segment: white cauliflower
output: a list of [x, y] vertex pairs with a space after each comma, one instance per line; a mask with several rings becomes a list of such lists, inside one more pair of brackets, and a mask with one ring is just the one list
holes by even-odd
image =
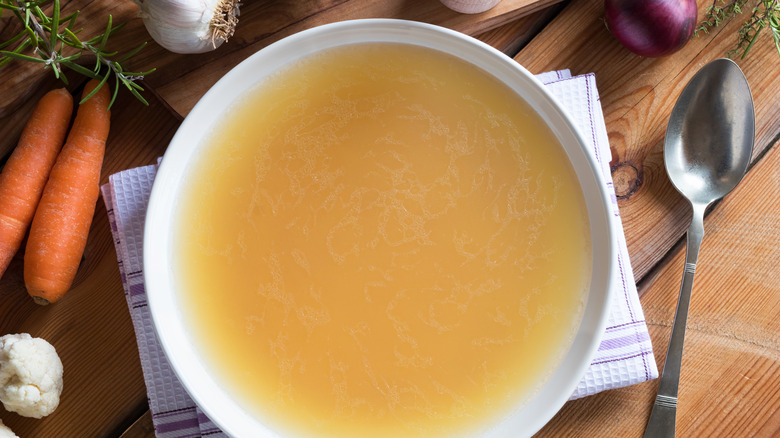
[[5, 426], [1, 419], [0, 421], [0, 438], [19, 438], [9, 427]]
[[63, 368], [62, 363], [53, 346], [43, 339], [33, 338], [27, 333], [11, 334], [0, 337], [0, 400], [8, 411], [16, 412], [20, 415], [28, 417], [41, 418], [52, 413], [58, 406], [63, 385]]

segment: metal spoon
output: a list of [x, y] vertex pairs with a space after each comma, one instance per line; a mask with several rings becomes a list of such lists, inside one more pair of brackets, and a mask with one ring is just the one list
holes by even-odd
[[672, 111], [666, 133], [664, 149], [664, 159], [666, 170], [675, 188], [690, 201], [693, 211], [693, 217], [687, 233], [686, 262], [669, 346], [657, 395], [644, 436], [645, 438], [674, 437], [678, 387], [686, 322], [698, 253], [704, 232], [703, 222], [705, 210], [709, 204], [723, 197], [737, 185], [746, 173], [752, 152], [755, 129], [755, 117], [752, 96], [744, 74], [732, 60], [718, 59], [705, 65], [685, 87]]

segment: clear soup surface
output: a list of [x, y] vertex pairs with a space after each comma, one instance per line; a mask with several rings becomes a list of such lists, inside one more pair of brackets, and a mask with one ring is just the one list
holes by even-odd
[[334, 49], [305, 59], [263, 82], [218, 122], [203, 153], [196, 158], [179, 205], [175, 246], [181, 298], [193, 336], [215, 375], [256, 416], [284, 434], [335, 437], [408, 437], [461, 436], [476, 433], [509, 413], [531, 396], [566, 352], [580, 319], [590, 280], [591, 250], [585, 204], [572, 169], [554, 136], [527, 103], [485, 72], [444, 53], [405, 45], [371, 43]]

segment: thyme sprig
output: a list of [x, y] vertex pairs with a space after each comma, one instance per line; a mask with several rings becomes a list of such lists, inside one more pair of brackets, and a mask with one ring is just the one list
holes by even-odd
[[[107, 40], [125, 25], [114, 25], [110, 14], [105, 31], [101, 34], [82, 41], [77, 35], [84, 30], [75, 28], [79, 10], [62, 17], [59, 0], [0, 0], [0, 19], [5, 13], [17, 18], [22, 25], [22, 30], [5, 42], [0, 42], [0, 67], [14, 60], [39, 63], [52, 70], [55, 76], [67, 85], [69, 81], [65, 73], [65, 68], [74, 72], [100, 81], [100, 85], [82, 99], [82, 103], [89, 98], [108, 82], [110, 76], [114, 76], [114, 89], [109, 107], [113, 105], [121, 85], [145, 105], [149, 104], [139, 92], [145, 91], [137, 82], [157, 69], [142, 72], [129, 72], [124, 70], [122, 63], [139, 52], [146, 45], [146, 41], [121, 57], [118, 53], [106, 51]], [[96, 64], [91, 69], [76, 62], [84, 54], [94, 55]], [[49, 3], [53, 3], [50, 15], [42, 9]]]
[[[736, 45], [726, 55], [730, 57], [739, 56], [744, 59], [754, 44], [759, 34], [764, 28], [768, 28], [778, 53], [780, 56], [780, 0], [758, 0], [754, 6], [750, 17], [742, 26], [738, 32]], [[713, 28], [718, 26], [723, 22], [742, 13], [749, 0], [735, 0], [727, 2], [726, 0], [714, 0], [713, 4], [706, 10], [704, 19], [695, 30], [695, 36], [699, 36], [702, 32], [706, 34]]]

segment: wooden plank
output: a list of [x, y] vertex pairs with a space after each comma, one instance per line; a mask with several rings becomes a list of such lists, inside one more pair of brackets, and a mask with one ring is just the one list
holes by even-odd
[[[713, 210], [705, 222], [705, 234], [698, 262], [687, 328], [681, 378], [677, 420], [677, 437], [721, 436], [780, 437], [780, 337], [780, 228], [780, 197], [765, 195], [780, 193], [780, 181], [777, 170], [780, 165], [780, 145], [776, 144], [757, 164], [744, 181]], [[543, 437], [586, 436], [641, 436], [650, 413], [658, 384], [656, 380], [567, 403], [538, 436]], [[662, 366], [668, 344], [684, 263], [685, 247], [679, 246], [641, 299], [650, 332], [657, 362]]]
[[561, 3], [541, 10], [515, 20], [496, 28], [474, 36], [478, 39], [501, 51], [509, 56], [514, 57], [522, 47], [523, 47], [547, 25], [561, 10], [565, 3]]
[[[81, 9], [78, 25], [84, 28], [82, 36], [93, 36], [103, 32], [109, 13], [113, 16], [115, 23], [125, 22], [126, 26], [109, 40], [108, 48], [122, 52], [132, 49], [145, 40], [150, 45], [126, 63], [125, 68], [130, 71], [145, 71], [156, 66], [159, 70], [147, 78], [146, 85], [151, 86], [178, 114], [185, 115], [205, 92], [228, 70], [250, 55], [269, 44], [284, 37], [311, 27], [347, 19], [387, 17], [422, 21], [452, 28], [470, 34], [479, 34], [562, 0], [504, 0], [491, 10], [475, 15], [460, 14], [445, 7], [437, 1], [410, 2], [399, 0], [378, 2], [367, 0], [331, 0], [312, 2], [263, 0], [243, 3], [240, 20], [235, 37], [215, 51], [198, 55], [182, 55], [169, 52], [152, 41], [139, 18], [137, 8], [131, 1], [119, 2], [108, 0], [63, 0], [62, 5], [63, 15]], [[21, 120], [25, 120], [32, 107], [29, 102], [51, 86], [50, 71], [42, 69], [41, 64], [13, 62], [0, 68], [0, 77], [6, 78], [0, 86], [0, 157], [7, 155], [21, 131]], [[10, 38], [18, 30], [9, 19], [0, 23], [0, 41]], [[89, 65], [94, 59], [85, 58], [79, 62]]]
[[[34, 336], [46, 339], [55, 346], [64, 364], [64, 390], [59, 408], [51, 415], [43, 419], [29, 419], [0, 409], [0, 418], [21, 437], [57, 437], [106, 436], [113, 431], [122, 431], [146, 409], [147, 400], [133, 328], [121, 284], [115, 251], [104, 205], [101, 198], [97, 206], [84, 257], [72, 289], [60, 302], [44, 307], [34, 304], [23, 286], [22, 249], [0, 282], [0, 334], [27, 332]], [[153, 163], [164, 151], [179, 123], [162, 105], [153, 99], [151, 107], [146, 108], [130, 96], [122, 95], [112, 113], [112, 125], [101, 180], [106, 182], [110, 174], [131, 167]]]
[[[612, 168], [632, 264], [638, 282], [675, 243], [685, 231], [690, 213], [686, 203], [669, 182], [663, 164], [663, 138], [671, 110], [682, 89], [697, 70], [711, 60], [722, 56], [731, 48], [742, 21], [732, 21], [703, 38], [692, 39], [681, 51], [664, 58], [655, 59], [642, 58], [627, 51], [610, 35], [603, 22], [603, 0], [581, 0], [568, 5], [515, 59], [533, 73], [569, 67], [574, 75], [595, 72], [613, 155]], [[756, 105], [757, 127], [754, 157], [769, 145], [780, 132], [780, 101], [777, 97], [776, 77], [780, 77], [780, 60], [773, 44], [765, 38], [759, 38], [746, 60], [737, 61], [748, 78]]]
[[122, 434], [119, 438], [155, 438], [155, 434], [151, 411], [147, 411]]

